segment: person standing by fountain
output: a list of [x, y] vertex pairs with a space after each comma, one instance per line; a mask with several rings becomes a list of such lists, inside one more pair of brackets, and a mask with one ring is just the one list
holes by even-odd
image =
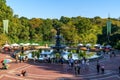
[[18, 62], [19, 58], [17, 54], [15, 54], [15, 56], [16, 64]]
[[73, 61], [72, 56], [69, 60], [69, 64], [71, 68], [73, 68], [74, 60]]
[[80, 65], [77, 60], [74, 62], [74, 69], [75, 75], [79, 75], [80, 73]]
[[38, 56], [34, 56], [33, 60], [34, 62], [35, 63], [36, 63], [37, 57]]
[[25, 56], [25, 61], [28, 62], [28, 56]]
[[84, 69], [86, 69], [86, 62], [87, 60], [84, 56], [82, 60], [81, 61], [83, 70]]
[[60, 57], [59, 61], [62, 65], [64, 62], [64, 58], [62, 57]]

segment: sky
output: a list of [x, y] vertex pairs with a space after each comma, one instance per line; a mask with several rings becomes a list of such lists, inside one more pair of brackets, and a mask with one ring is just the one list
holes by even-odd
[[120, 16], [120, 0], [6, 0], [7, 5], [10, 6], [13, 10], [14, 14], [20, 15], [18, 16], [21, 17], [23, 16], [29, 18], [45, 18], [43, 19], [49, 18], [53, 19], [55, 18], [60, 19], [61, 16], [70, 17], [75, 17], [79, 16], [93, 18], [96, 16], [100, 16], [102, 18], [107, 18], [109, 14], [111, 18], [119, 18]]

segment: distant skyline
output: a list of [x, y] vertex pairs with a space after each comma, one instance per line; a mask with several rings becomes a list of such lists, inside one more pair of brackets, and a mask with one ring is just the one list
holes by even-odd
[[100, 16], [102, 18], [107, 18], [109, 13], [110, 15], [110, 17], [113, 18], [119, 18], [120, 16], [120, 0], [6, 0], [8, 6], [10, 6], [13, 10], [14, 14], [20, 15], [19, 16], [19, 17], [23, 16], [29, 18], [45, 18], [43, 19], [49, 18], [53, 19], [54, 18], [58, 18], [58, 20], [61, 16], [70, 17], [75, 17], [79, 16], [92, 18], [96, 16]]

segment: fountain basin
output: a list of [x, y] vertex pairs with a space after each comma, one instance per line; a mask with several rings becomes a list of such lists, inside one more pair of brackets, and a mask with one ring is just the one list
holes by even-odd
[[[55, 56], [55, 54], [53, 54], [53, 49], [49, 51], [46, 51], [42, 50], [42, 52], [40, 54], [39, 60], [44, 60], [44, 59], [46, 56], [46, 54], [48, 58], [54, 58]], [[67, 51], [63, 51], [61, 54], [62, 57], [66, 60], [68, 60], [68, 55], [71, 53]], [[32, 51], [30, 50], [24, 53], [27, 54], [28, 58], [30, 59], [34, 59], [32, 56]], [[90, 59], [96, 59], [100, 57], [99, 55], [96, 55], [96, 51], [94, 55], [87, 58], [88, 59], [92, 60]], [[72, 58], [75, 60], [78, 60], [79, 58], [77, 53], [73, 53], [75, 54], [72, 54]], [[89, 54], [88, 52], [87, 54]]]

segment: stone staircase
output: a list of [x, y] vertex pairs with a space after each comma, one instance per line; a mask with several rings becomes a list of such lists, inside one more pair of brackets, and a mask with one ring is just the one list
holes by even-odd
[[[107, 78], [111, 78], [117, 76], [118, 76], [115, 72], [111, 71], [105, 71], [105, 73], [103, 74], [99, 73], [101, 74], [91, 73], [93, 74], [83, 75], [78, 76], [81, 77], [85, 80], [106, 80]], [[119, 79], [120, 79], [120, 78], [119, 77]]]

